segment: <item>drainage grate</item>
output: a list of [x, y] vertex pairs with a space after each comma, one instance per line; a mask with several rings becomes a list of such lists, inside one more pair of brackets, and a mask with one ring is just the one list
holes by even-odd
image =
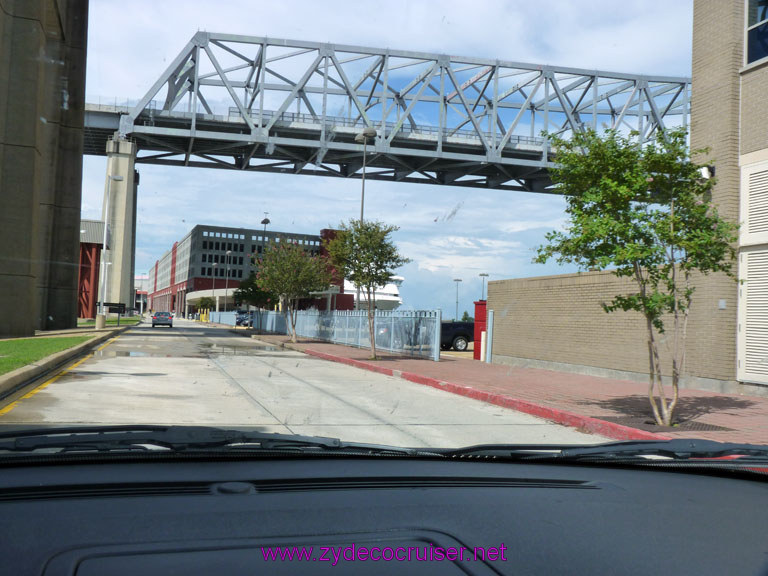
[[663, 426], [657, 426], [652, 419], [645, 417], [618, 417], [592, 416], [594, 418], [638, 429], [653, 432], [669, 432], [684, 431], [707, 432], [711, 431], [718, 432], [722, 432], [733, 431], [733, 429], [692, 420], [679, 421], [676, 426], [671, 427]]

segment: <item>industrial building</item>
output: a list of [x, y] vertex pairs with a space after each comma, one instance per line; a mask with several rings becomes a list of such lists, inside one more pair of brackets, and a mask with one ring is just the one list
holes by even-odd
[[233, 293], [254, 268], [252, 263], [270, 243], [295, 242], [314, 255], [321, 254], [323, 235], [332, 232], [323, 230], [320, 235], [300, 234], [286, 232], [204, 225], [197, 225], [160, 258], [148, 272], [147, 297], [149, 310], [167, 311], [186, 316], [195, 307], [195, 303], [201, 296], [212, 296], [217, 303], [217, 310], [233, 309], [234, 304]]

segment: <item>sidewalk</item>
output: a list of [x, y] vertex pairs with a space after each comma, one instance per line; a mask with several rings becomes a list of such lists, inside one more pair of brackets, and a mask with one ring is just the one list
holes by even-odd
[[387, 355], [375, 362], [367, 360], [370, 350], [305, 340], [292, 345], [285, 335], [265, 335], [255, 337], [269, 344], [286, 346], [320, 358], [340, 362], [394, 376], [524, 412], [566, 425], [618, 439], [689, 438], [768, 444], [768, 398], [722, 394], [689, 389], [681, 390], [677, 413], [680, 426], [673, 428], [662, 428], [646, 424], [651, 418], [646, 384], [635, 382], [538, 369], [513, 367], [443, 356], [440, 362]]

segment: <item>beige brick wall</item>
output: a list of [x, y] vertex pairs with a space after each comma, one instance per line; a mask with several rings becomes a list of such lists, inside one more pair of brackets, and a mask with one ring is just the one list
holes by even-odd
[[[621, 312], [605, 313], [601, 304], [612, 300], [615, 295], [637, 292], [636, 286], [631, 279], [617, 278], [610, 271], [497, 281], [489, 283], [488, 310], [494, 310], [493, 355], [646, 374], [648, 370], [647, 331], [643, 317], [639, 313]], [[709, 278], [697, 278], [695, 298], [688, 325], [687, 374], [694, 377], [731, 381], [735, 380], [735, 359], [731, 345], [736, 339], [735, 331], [728, 335], [715, 333], [712, 327], [735, 315], [737, 310], [736, 285], [732, 280], [713, 281]], [[662, 335], [660, 347], [665, 375], [671, 374], [672, 339]], [[719, 309], [720, 300], [725, 300], [725, 310]], [[664, 320], [671, 329], [671, 317]]]
[[741, 144], [741, 154], [746, 154], [768, 148], [768, 65], [764, 65], [758, 68], [745, 71], [742, 76]]

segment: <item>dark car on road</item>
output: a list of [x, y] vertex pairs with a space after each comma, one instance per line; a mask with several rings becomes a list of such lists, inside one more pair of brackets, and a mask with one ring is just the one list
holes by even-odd
[[173, 318], [170, 312], [155, 312], [152, 316], [152, 326], [153, 328], [158, 325], [165, 325], [169, 327], [173, 327]]
[[473, 341], [474, 329], [474, 322], [442, 322], [441, 329], [441, 348], [445, 350], [452, 348], [458, 351], [466, 351], [469, 343]]

